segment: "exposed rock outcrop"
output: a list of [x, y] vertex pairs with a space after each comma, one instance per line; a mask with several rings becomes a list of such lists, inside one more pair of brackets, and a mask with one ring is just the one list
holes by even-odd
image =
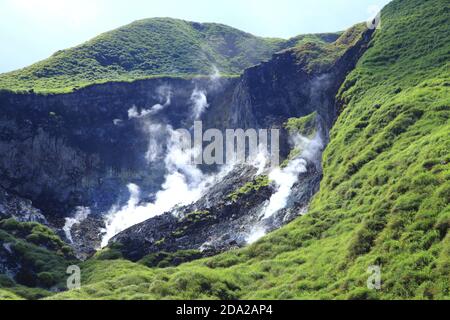
[[13, 218], [20, 222], [37, 222], [46, 225], [48, 223], [45, 217], [40, 210], [34, 207], [33, 206], [31, 201], [9, 193], [4, 190], [0, 187], [0, 220], [9, 218]]
[[148, 146], [148, 137], [141, 121], [129, 121], [128, 110], [135, 106], [138, 112], [166, 102], [167, 97], [158, 94], [158, 88], [166, 86], [170, 88], [170, 107], [157, 117], [164, 119], [175, 128], [187, 127], [186, 122], [191, 121], [189, 104], [192, 92], [196, 86], [208, 90], [209, 105], [221, 104], [220, 100], [234, 83], [234, 79], [221, 79], [219, 85], [212, 87], [208, 78], [190, 80], [162, 78], [128, 83], [111, 83], [92, 86], [70, 94], [58, 95], [15, 94], [7, 92], [0, 92], [0, 155], [0, 184], [5, 190], [31, 200], [54, 225], [62, 226], [64, 219], [78, 206], [89, 206], [94, 214], [105, 212], [115, 203], [126, 201], [128, 196], [126, 185], [131, 182], [138, 184], [147, 194], [157, 190], [162, 182], [164, 169], [161, 163], [149, 164], [145, 156]]
[[136, 261], [148, 254], [159, 252], [173, 252], [191, 250], [199, 250], [202, 256], [210, 256], [233, 248], [245, 246], [257, 226], [264, 227], [264, 232], [269, 232], [293, 220], [307, 207], [310, 199], [317, 192], [320, 181], [320, 174], [312, 164], [308, 172], [300, 174], [298, 183], [294, 184], [292, 196], [289, 200], [289, 204], [269, 219], [262, 222], [261, 213], [276, 190], [275, 186], [271, 184], [263, 185], [259, 188], [240, 195], [235, 200], [229, 196], [234, 192], [237, 186], [242, 186], [254, 179], [257, 170], [250, 166], [238, 166], [207, 192], [200, 200], [193, 204], [182, 208], [177, 208], [172, 212], [164, 214], [132, 227], [113, 238], [110, 244], [118, 244], [123, 255], [127, 258]]
[[[286, 159], [292, 148], [284, 123], [290, 118], [305, 116], [314, 112], [318, 114], [317, 129], [325, 145], [331, 127], [336, 116], [335, 95], [346, 75], [354, 66], [370, 40], [371, 30], [345, 35], [352, 40], [344, 46], [342, 42], [335, 45], [340, 51], [335, 60], [323, 67], [310, 70], [310, 60], [299, 59], [297, 49], [290, 49], [277, 54], [269, 61], [246, 70], [240, 78], [213, 79], [207, 78], [190, 79], [162, 78], [137, 81], [130, 83], [110, 83], [94, 85], [69, 94], [57, 95], [17, 94], [0, 91], [1, 112], [0, 117], [0, 186], [9, 194], [32, 201], [37, 213], [25, 219], [44, 219], [63, 236], [62, 228], [67, 217], [71, 217], [78, 206], [89, 207], [92, 213], [89, 218], [72, 226], [70, 242], [80, 257], [88, 257], [99, 245], [104, 214], [115, 204], [119, 206], [127, 201], [129, 196], [127, 186], [130, 182], [138, 185], [146, 197], [140, 201], [151, 201], [163, 182], [166, 169], [163, 161], [149, 162], [146, 156], [149, 146], [148, 125], [141, 116], [157, 104], [165, 110], [152, 116], [152, 121], [176, 128], [191, 128], [193, 120], [191, 106], [194, 89], [207, 91], [208, 107], [202, 117], [204, 128], [281, 129], [281, 156]], [[256, 192], [247, 194], [234, 203], [226, 199], [226, 192], [250, 182], [254, 175], [248, 167], [241, 175], [234, 173], [209, 191], [196, 203], [152, 219], [130, 229], [117, 236], [114, 240], [130, 246], [124, 253], [133, 260], [156, 250], [169, 250], [199, 249], [210, 255], [247, 242], [248, 228], [260, 222], [259, 213], [276, 189], [267, 185]], [[302, 173], [292, 190], [288, 205], [265, 222], [265, 230], [270, 231], [291, 220], [303, 211], [318, 188], [321, 175], [320, 163], [307, 159], [307, 173]], [[210, 212], [190, 222], [192, 212]], [[162, 87], [169, 87], [170, 95], [160, 93]], [[185, 229], [186, 237], [179, 232], [180, 228]]]
[[[269, 185], [244, 195], [234, 202], [229, 200], [227, 196], [232, 188], [236, 189], [254, 179], [255, 173], [249, 168], [238, 167], [219, 183], [208, 191], [206, 195], [196, 203], [148, 220], [121, 233], [112, 239], [110, 243], [119, 244], [122, 252], [128, 259], [137, 260], [147, 254], [162, 251], [175, 252], [181, 250], [199, 250], [206, 256], [247, 244], [260, 227], [264, 232], [271, 231], [292, 220], [299, 215], [305, 212], [312, 197], [318, 190], [321, 178], [321, 152], [328, 139], [328, 133], [336, 117], [335, 95], [346, 76], [352, 69], [368, 45], [372, 31], [368, 30], [359, 33], [350, 32], [342, 37], [348, 42], [350, 37], [353, 44], [332, 63], [314, 72], [307, 71], [306, 63], [299, 60], [294, 49], [274, 55], [273, 59], [245, 71], [235, 89], [231, 98], [228, 117], [224, 123], [225, 127], [238, 128], [277, 128], [282, 130], [281, 141], [281, 155], [286, 158], [291, 150], [289, 136], [284, 127], [285, 122], [291, 117], [302, 117], [316, 112], [317, 134], [323, 144], [318, 147], [312, 157], [302, 157], [306, 164], [304, 170], [299, 170], [297, 182], [293, 185], [286, 205], [265, 220], [261, 214], [273, 194], [277, 191], [275, 186]], [[218, 112], [213, 109], [204, 117], [211, 123], [215, 123]]]

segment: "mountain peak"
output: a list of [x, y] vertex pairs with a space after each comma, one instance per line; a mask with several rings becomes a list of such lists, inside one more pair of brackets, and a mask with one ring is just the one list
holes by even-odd
[[[0, 75], [0, 89], [45, 91], [49, 92], [68, 91], [94, 83], [112, 81], [127, 81], [158, 76], [183, 76], [207, 75], [217, 68], [223, 74], [239, 74], [245, 69], [270, 58], [273, 53], [293, 46], [305, 36], [299, 36], [288, 40], [258, 37], [251, 34], [222, 24], [212, 23], [200, 23], [171, 18], [150, 18], [136, 21], [124, 26], [102, 34], [78, 46], [57, 52], [47, 59], [20, 70]], [[320, 35], [316, 37], [321, 41], [334, 41], [338, 35], [329, 33], [327, 37]]]

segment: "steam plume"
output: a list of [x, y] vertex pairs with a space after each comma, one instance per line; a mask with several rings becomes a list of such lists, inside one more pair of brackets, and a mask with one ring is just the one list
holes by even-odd
[[206, 92], [197, 88], [195, 88], [191, 96], [192, 108], [192, 112], [194, 120], [198, 120], [204, 112], [209, 106], [207, 101]]
[[[198, 200], [212, 183], [217, 178], [228, 172], [229, 168], [224, 168], [222, 172], [216, 175], [206, 175], [192, 163], [192, 159], [202, 150], [188, 149], [181, 143], [181, 134], [169, 125], [154, 122], [150, 119], [146, 119], [146, 131], [150, 138], [149, 147], [146, 156], [149, 161], [155, 161], [162, 152], [162, 144], [168, 145], [164, 160], [166, 171], [165, 182], [161, 185], [161, 190], [156, 193], [154, 202], [141, 204], [140, 190], [138, 186], [133, 184], [128, 185], [130, 196], [128, 203], [122, 207], [113, 206], [106, 216], [105, 223], [105, 234], [102, 240], [102, 247], [106, 246], [111, 238], [125, 229], [156, 216], [169, 211], [177, 205], [188, 205]], [[206, 92], [195, 88], [191, 95], [192, 115], [193, 120], [199, 119], [208, 106]], [[133, 117], [142, 117], [142, 112], [137, 114], [132, 109], [130, 112]], [[170, 99], [165, 102], [170, 104]]]
[[85, 207], [77, 207], [76, 210], [74, 217], [65, 219], [65, 226], [64, 224], [63, 230], [67, 239], [73, 244], [73, 240], [71, 232], [72, 227], [76, 224], [78, 224], [84, 221], [89, 216], [91, 212], [89, 208]]
[[251, 243], [255, 242], [265, 235], [264, 220], [268, 219], [276, 213], [283, 209], [287, 206], [292, 191], [292, 187], [299, 181], [299, 175], [307, 172], [307, 164], [309, 160], [319, 167], [320, 165], [321, 152], [323, 148], [323, 141], [320, 132], [312, 139], [299, 135], [292, 136], [292, 141], [297, 149], [302, 150], [299, 156], [289, 162], [288, 166], [284, 168], [277, 168], [271, 171], [268, 178], [274, 183], [277, 190], [271, 197], [268, 203], [264, 208], [261, 214], [261, 222], [254, 226], [247, 237], [247, 242]]

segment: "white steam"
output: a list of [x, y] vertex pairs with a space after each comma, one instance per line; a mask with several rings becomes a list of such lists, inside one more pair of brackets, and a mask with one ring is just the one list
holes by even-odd
[[251, 159], [250, 164], [257, 169], [257, 171], [255, 175], [255, 177], [260, 175], [263, 174], [266, 169], [269, 162], [269, 155], [264, 145], [260, 144], [258, 147], [258, 153], [252, 158]]
[[221, 79], [221, 75], [219, 70], [214, 64], [212, 67], [212, 73], [210, 75], [210, 81], [214, 83]]
[[133, 184], [127, 185], [130, 193], [130, 198], [127, 204], [121, 208], [113, 207], [107, 215], [106, 222], [105, 235], [102, 240], [102, 247], [107, 245], [108, 241], [114, 236], [124, 230], [136, 224], [140, 223], [153, 217], [167, 212], [177, 205], [187, 205], [199, 199], [210, 179], [204, 176], [202, 172], [192, 164], [192, 151], [184, 151], [179, 142], [180, 138], [177, 131], [168, 126], [167, 130], [169, 134], [168, 145], [168, 150], [164, 161], [168, 172], [165, 177], [165, 181], [162, 186], [160, 191], [156, 192], [156, 200], [152, 203], [140, 204], [140, 192], [139, 187]]
[[261, 220], [258, 224], [253, 227], [246, 239], [248, 243], [253, 243], [263, 237], [266, 233], [263, 222], [287, 206], [292, 192], [292, 188], [299, 180], [299, 175], [307, 172], [307, 161], [313, 162], [316, 166], [320, 165], [321, 150], [323, 149], [323, 141], [319, 133], [312, 139], [299, 135], [292, 137], [292, 141], [296, 148], [302, 151], [300, 153], [295, 159], [291, 160], [286, 168], [276, 168], [269, 173], [269, 178], [275, 185], [277, 191], [272, 195], [269, 201], [260, 214]]
[[71, 232], [72, 227], [76, 224], [78, 224], [82, 222], [87, 219], [91, 212], [89, 208], [87, 207], [77, 207], [76, 210], [74, 217], [70, 218], [65, 218], [65, 224], [63, 228], [63, 230], [67, 239], [73, 244], [73, 240]]
[[269, 203], [265, 209], [262, 216], [265, 220], [282, 209], [286, 207], [289, 197], [291, 194], [291, 190], [295, 183], [297, 183], [299, 178], [299, 174], [307, 172], [307, 164], [306, 160], [302, 159], [296, 159], [291, 161], [287, 167], [282, 169], [278, 168], [274, 169], [269, 175], [269, 179], [275, 183], [277, 190], [271, 197]]
[[264, 237], [266, 233], [266, 229], [262, 226], [260, 225], [256, 225], [258, 226], [253, 227], [250, 233], [246, 239], [247, 244], [252, 244], [256, 242], [263, 237]]
[[197, 88], [195, 88], [191, 96], [192, 108], [192, 113], [194, 120], [198, 120], [204, 112], [209, 106], [207, 100], [206, 92]]
[[[168, 212], [175, 207], [187, 205], [197, 201], [212, 184], [215, 180], [219, 179], [229, 172], [230, 168], [223, 168], [219, 174], [213, 175], [206, 175], [194, 165], [192, 161], [200, 150], [188, 148], [183, 144], [183, 134], [175, 130], [171, 126], [158, 123], [153, 123], [151, 119], [145, 119], [146, 131], [150, 138], [150, 142], [146, 156], [149, 161], [155, 161], [163, 151], [162, 146], [167, 145], [164, 161], [167, 172], [160, 191], [156, 193], [154, 203], [140, 203], [140, 188], [132, 183], [128, 185], [130, 196], [128, 203], [121, 207], [113, 206], [106, 216], [105, 222], [106, 226], [104, 230], [105, 234], [102, 240], [102, 247], [106, 246], [111, 238], [130, 227], [156, 216]], [[198, 119], [208, 106], [206, 92], [196, 88], [191, 95], [192, 117]], [[131, 115], [136, 116], [133, 109]], [[143, 116], [141, 111], [137, 116]]]
[[162, 141], [164, 138], [166, 126], [158, 123], [154, 123], [152, 120], [148, 119], [145, 124], [144, 129], [145, 132], [150, 139], [148, 144], [148, 148], [145, 156], [148, 162], [154, 162], [158, 160], [163, 152], [163, 146]]
[[164, 85], [157, 88], [156, 93], [157, 91], [157, 98], [162, 102], [152, 106], [150, 109], [142, 109], [140, 112], [134, 104], [128, 111], [128, 119], [134, 119], [145, 118], [150, 115], [154, 115], [165, 109], [166, 107], [170, 106], [172, 97], [172, 91], [170, 86]]
[[113, 123], [115, 126], [119, 126], [122, 125], [123, 121], [124, 120], [119, 119], [115, 119], [114, 118]]
[[212, 72], [209, 77], [209, 89], [214, 90], [212, 91], [219, 89], [221, 86], [221, 75], [219, 70], [214, 64], [212, 67]]

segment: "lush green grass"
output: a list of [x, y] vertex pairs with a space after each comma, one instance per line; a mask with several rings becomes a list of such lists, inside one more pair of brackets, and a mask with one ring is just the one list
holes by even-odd
[[314, 112], [304, 117], [296, 118], [290, 118], [285, 125], [285, 127], [289, 132], [291, 134], [300, 134], [306, 137], [312, 138], [317, 132], [317, 119], [318, 115], [317, 112]]
[[320, 43], [331, 42], [336, 39], [337, 33], [299, 36], [288, 40], [257, 37], [233, 28], [219, 24], [202, 24], [167, 18], [153, 18], [139, 21], [101, 35], [79, 46], [70, 49], [59, 51], [49, 58], [24, 69], [0, 75], [0, 88], [19, 91], [32, 89], [41, 92], [65, 92], [94, 83], [100, 83], [108, 81], [128, 81], [157, 76], [182, 76], [207, 75], [213, 73], [216, 66], [223, 74], [239, 74], [244, 69], [271, 57], [274, 52], [302, 43], [306, 39]]
[[8, 291], [9, 290], [0, 289], [0, 300], [22, 300], [24, 299], [17, 295], [12, 292]]
[[[377, 31], [371, 46], [341, 89], [338, 98], [342, 105], [341, 114], [331, 134], [331, 141], [324, 155], [324, 179], [319, 193], [312, 202], [309, 213], [247, 248], [229, 252], [218, 256], [164, 269], [150, 268], [122, 260], [105, 261], [91, 260], [83, 265], [83, 289], [53, 296], [58, 299], [111, 298], [115, 299], [220, 298], [295, 299], [299, 298], [376, 299], [450, 299], [450, 236], [448, 232], [450, 224], [450, 136], [449, 47], [450, 43], [448, 2], [443, 0], [395, 0], [383, 10], [381, 30]], [[368, 269], [371, 265], [381, 265], [382, 287], [379, 291], [367, 289]]]
[[198, 259], [202, 257], [202, 253], [197, 250], [181, 250], [173, 253], [167, 252], [160, 252], [148, 255], [143, 258], [138, 262], [148, 267], [153, 267], [164, 268], [172, 266], [177, 266], [183, 263], [192, 261]]
[[325, 73], [333, 66], [337, 59], [341, 57], [348, 48], [356, 44], [356, 42], [360, 40], [362, 33], [367, 30], [366, 23], [360, 23], [347, 30], [339, 36], [336, 41], [332, 42], [317, 41], [317, 39], [306, 37], [291, 49], [296, 57], [296, 61], [303, 66], [303, 70], [308, 73]]

